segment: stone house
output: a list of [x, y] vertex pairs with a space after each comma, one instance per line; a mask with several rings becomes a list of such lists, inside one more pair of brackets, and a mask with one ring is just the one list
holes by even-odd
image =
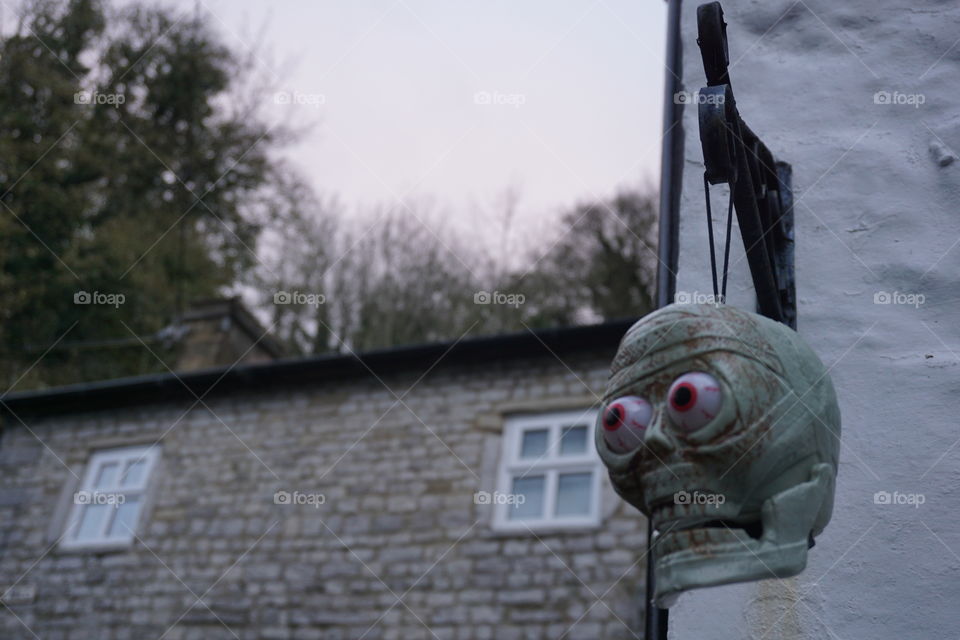
[[[229, 354], [229, 362], [216, 367], [12, 394], [3, 398], [0, 465], [0, 637], [59, 639], [411, 639], [632, 638], [640, 634], [646, 520], [615, 496], [592, 445], [592, 430], [609, 363], [629, 321], [404, 347], [361, 354], [273, 360], [232, 304], [193, 317], [220, 326], [231, 349], [212, 347], [209, 326], [191, 332], [205, 340], [207, 353]], [[239, 335], [250, 339], [238, 354]]]

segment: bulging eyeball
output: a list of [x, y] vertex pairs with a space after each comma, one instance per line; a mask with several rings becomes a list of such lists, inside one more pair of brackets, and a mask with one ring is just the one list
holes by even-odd
[[604, 411], [602, 420], [604, 440], [610, 449], [618, 453], [626, 453], [639, 447], [643, 442], [646, 429], [650, 423], [652, 415], [652, 406], [644, 399], [637, 396], [623, 396], [612, 401]]
[[672, 421], [677, 427], [686, 432], [693, 432], [709, 423], [718, 413], [723, 403], [723, 394], [719, 383], [712, 375], [702, 372], [691, 372], [681, 376], [674, 381], [668, 392], [668, 402], [667, 411]]

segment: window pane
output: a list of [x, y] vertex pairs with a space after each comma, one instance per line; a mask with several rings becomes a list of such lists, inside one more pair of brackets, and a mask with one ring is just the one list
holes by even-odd
[[142, 483], [147, 464], [145, 459], [135, 459], [127, 463], [128, 464], [121, 478], [121, 486], [138, 486]]
[[511, 500], [508, 506], [508, 518], [517, 520], [542, 517], [543, 513], [545, 480], [544, 476], [530, 476], [526, 477], [514, 477]]
[[95, 487], [100, 488], [115, 485], [119, 469], [119, 463], [113, 462], [102, 465], [94, 483]]
[[108, 514], [108, 510], [113, 507], [105, 504], [89, 504], [82, 507], [83, 511], [78, 529], [74, 539], [83, 540], [96, 539], [100, 537], [104, 523], [104, 519]]
[[573, 455], [586, 453], [587, 447], [587, 426], [571, 426], [563, 428], [561, 438], [560, 455]]
[[131, 537], [135, 529], [136, 520], [139, 509], [140, 496], [131, 498], [129, 496], [124, 503], [118, 506], [108, 533], [108, 537]]
[[558, 489], [556, 511], [556, 516], [589, 515], [590, 511], [592, 473], [580, 473], [560, 474], [558, 481]]
[[548, 440], [548, 429], [532, 429], [523, 432], [520, 458], [539, 458], [546, 452]]

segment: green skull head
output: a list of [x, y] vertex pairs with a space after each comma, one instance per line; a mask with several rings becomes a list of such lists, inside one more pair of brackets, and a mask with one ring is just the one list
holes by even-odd
[[808, 549], [831, 517], [839, 448], [840, 416], [834, 390], [824, 365], [792, 329], [758, 315], [727, 306], [674, 304], [642, 318], [626, 333], [615, 357], [596, 431], [596, 446], [619, 495], [650, 518], [659, 535], [656, 542], [656, 598], [659, 606], [669, 606], [679, 593], [694, 588], [797, 574], [805, 568]]

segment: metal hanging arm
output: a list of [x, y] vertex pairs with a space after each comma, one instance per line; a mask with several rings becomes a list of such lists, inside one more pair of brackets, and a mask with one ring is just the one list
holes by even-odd
[[743, 120], [738, 112], [729, 77], [729, 53], [726, 29], [720, 2], [699, 5], [697, 12], [699, 46], [708, 86], [700, 90], [698, 99], [700, 136], [705, 166], [705, 175], [709, 184], [729, 183], [756, 294], [758, 312], [796, 329], [796, 303], [793, 252], [793, 215], [790, 165], [775, 160], [773, 154]]
[[[732, 189], [728, 213], [722, 285], [720, 289], [725, 296], [732, 216], [735, 206], [761, 313], [796, 329], [796, 310], [793, 261], [793, 216], [790, 165], [777, 161], [739, 116], [730, 84], [726, 26], [719, 1], [698, 6], [698, 41], [709, 86], [700, 91], [699, 110], [700, 135], [706, 169], [706, 184], [728, 183]], [[668, 7], [666, 76], [664, 102], [661, 168], [657, 295], [657, 308], [671, 304], [674, 299], [678, 264], [679, 208], [683, 167], [682, 103], [674, 98], [682, 89], [682, 42], [680, 34], [682, 0], [667, 0]], [[667, 640], [669, 610], [657, 607], [654, 601], [656, 537], [652, 521], [648, 520], [645, 614], [645, 640]]]

